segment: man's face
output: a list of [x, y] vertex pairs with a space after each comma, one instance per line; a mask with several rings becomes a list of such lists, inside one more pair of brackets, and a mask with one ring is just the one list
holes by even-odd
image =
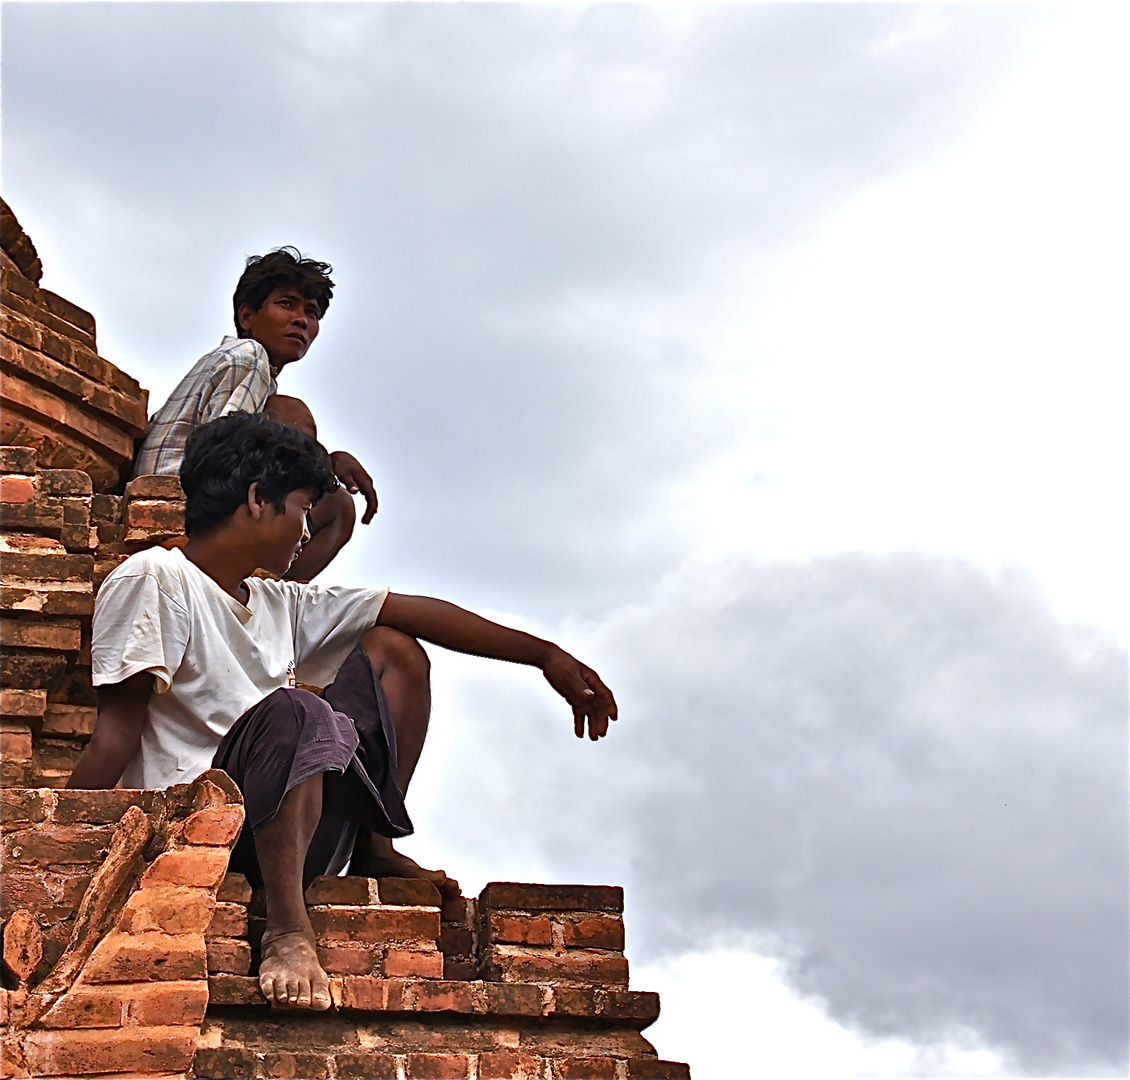
[[303, 546], [310, 538], [307, 517], [314, 504], [314, 492], [308, 489], [298, 489], [288, 494], [282, 510], [278, 510], [269, 502], [263, 502], [257, 544], [257, 555], [262, 568], [282, 576], [301, 552]]
[[247, 303], [239, 307], [239, 321], [245, 336], [249, 336], [264, 346], [273, 369], [277, 372], [285, 365], [303, 358], [318, 334], [320, 321], [318, 305], [314, 300], [304, 298], [295, 286], [284, 286], [274, 290], [258, 311], [253, 311]]

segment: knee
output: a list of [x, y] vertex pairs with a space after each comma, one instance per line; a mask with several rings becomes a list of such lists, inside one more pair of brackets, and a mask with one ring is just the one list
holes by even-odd
[[377, 626], [368, 631], [362, 638], [361, 644], [378, 673], [391, 669], [404, 676], [419, 681], [427, 681], [430, 676], [430, 659], [427, 653], [416, 639], [402, 632], [389, 627]]
[[272, 736], [297, 738], [309, 709], [326, 709], [324, 700], [309, 691], [295, 688], [283, 687], [272, 692], [262, 701], [263, 718], [272, 731]]
[[332, 513], [332, 521], [336, 529], [341, 544], [346, 543], [350, 538], [354, 530], [356, 519], [356, 508], [353, 497], [344, 486], [339, 486], [336, 490], [325, 497], [328, 504], [327, 510]]

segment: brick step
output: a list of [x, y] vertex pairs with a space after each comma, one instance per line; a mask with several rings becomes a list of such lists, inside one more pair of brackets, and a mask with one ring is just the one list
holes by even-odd
[[[547, 983], [502, 983], [478, 980], [384, 979], [372, 976], [330, 976], [330, 994], [336, 1009], [386, 1014], [447, 1013], [466, 1016], [527, 1017], [594, 1020], [639, 1031], [653, 1023], [659, 1016], [659, 996], [655, 992], [559, 986]], [[209, 976], [209, 1009], [226, 1006], [267, 1008], [256, 978], [221, 973]]]
[[236, 1080], [240, 1078], [280, 1078], [384, 1080], [402, 1077], [412, 1080], [462, 1080], [474, 1076], [482, 1080], [510, 1080], [528, 1078], [555, 1080], [690, 1080], [688, 1065], [647, 1056], [623, 1057], [608, 1055], [576, 1056], [547, 1055], [509, 1049], [474, 1052], [417, 1052], [399, 1053], [376, 1050], [347, 1050], [336, 1052], [300, 1050], [260, 1050], [243, 1047], [222, 1047], [198, 1049], [191, 1076], [204, 1080]]

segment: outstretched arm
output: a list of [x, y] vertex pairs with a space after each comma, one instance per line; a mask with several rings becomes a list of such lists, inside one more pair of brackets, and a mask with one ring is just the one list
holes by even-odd
[[389, 593], [382, 607], [376, 623], [455, 651], [539, 667], [552, 687], [569, 703], [573, 711], [575, 735], [583, 737], [587, 720], [589, 738], [594, 741], [607, 734], [609, 721], [617, 719], [617, 707], [612, 694], [595, 672], [553, 643], [490, 621], [447, 602], [431, 598]]
[[72, 789], [101, 789], [114, 787], [139, 747], [153, 685], [153, 674], [141, 671], [120, 683], [98, 688], [98, 715], [95, 729], [66, 786]]

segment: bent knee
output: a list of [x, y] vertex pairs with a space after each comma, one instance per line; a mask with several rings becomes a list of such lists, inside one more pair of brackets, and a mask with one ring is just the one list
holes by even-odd
[[384, 626], [375, 626], [364, 634], [361, 640], [361, 645], [378, 671], [391, 667], [406, 675], [426, 679], [430, 673], [430, 659], [427, 653], [416, 639], [398, 630]]
[[311, 520], [316, 529], [315, 535], [325, 529], [332, 529], [338, 548], [348, 542], [354, 530], [357, 513], [353, 498], [343, 485], [339, 487], [322, 498], [311, 513]]

